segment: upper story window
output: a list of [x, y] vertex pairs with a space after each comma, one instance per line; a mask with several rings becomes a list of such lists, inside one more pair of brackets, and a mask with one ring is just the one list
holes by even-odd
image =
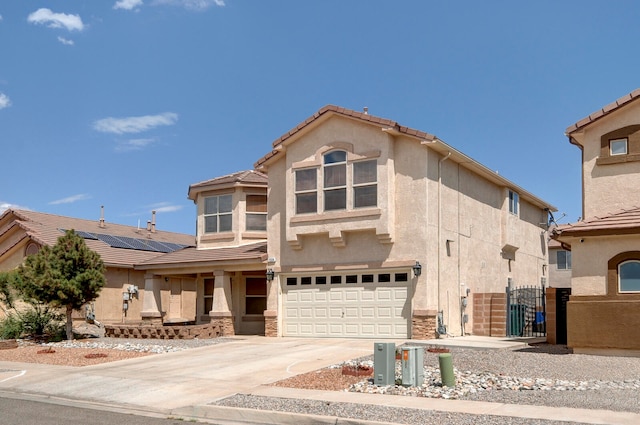
[[[375, 207], [377, 203], [377, 160], [367, 160], [355, 162], [349, 162], [347, 158], [347, 152], [340, 150], [324, 153], [322, 167], [295, 170], [295, 179], [296, 213], [316, 213], [320, 210], [326, 211], [343, 210], [367, 207]], [[319, 208], [319, 194], [322, 194], [321, 203]]]
[[572, 268], [571, 259], [571, 251], [560, 250], [556, 252], [557, 268], [559, 270], [569, 270]]
[[518, 215], [519, 213], [519, 196], [516, 192], [509, 190], [509, 212], [513, 214]]
[[207, 197], [204, 200], [204, 211], [205, 233], [214, 233], [227, 232], [232, 230], [232, 194], [222, 195]]
[[365, 207], [375, 207], [377, 204], [377, 161], [372, 160], [353, 163], [353, 202], [354, 208]]
[[267, 195], [246, 195], [246, 231], [266, 231], [267, 223]]
[[611, 156], [620, 155], [626, 155], [628, 152], [628, 142], [627, 138], [622, 138], [618, 139], [613, 139], [609, 141], [610, 153]]
[[307, 213], [317, 213], [317, 171], [314, 167], [313, 169], [307, 169], [297, 170], [295, 174], [296, 214]]
[[334, 151], [324, 155], [324, 165], [323, 169], [324, 179], [324, 211], [335, 210], [341, 210], [346, 209], [347, 186], [347, 171], [346, 152], [342, 151]]
[[618, 287], [620, 293], [627, 292], [640, 292], [640, 260], [629, 260], [623, 262], [618, 265]]

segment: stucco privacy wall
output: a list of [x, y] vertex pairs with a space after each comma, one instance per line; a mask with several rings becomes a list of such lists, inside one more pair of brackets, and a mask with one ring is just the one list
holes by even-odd
[[[408, 270], [417, 259], [423, 266], [422, 276], [411, 280], [411, 310], [421, 312], [442, 310], [449, 333], [459, 335], [462, 331], [461, 298], [468, 288], [473, 292], [503, 292], [509, 276], [521, 284], [538, 285], [546, 263], [546, 211], [520, 198], [520, 218], [508, 212], [508, 189], [489, 181], [414, 138], [383, 131], [380, 127], [340, 116], [330, 116], [321, 118], [289, 140], [278, 159], [268, 164], [269, 186], [269, 256], [276, 259], [274, 269], [279, 275], [270, 286], [268, 304], [270, 315], [283, 307], [274, 299], [288, 275], [326, 270], [374, 270], [387, 267], [398, 267]], [[355, 158], [378, 158], [378, 208], [308, 215], [295, 216], [294, 178], [296, 169], [321, 165], [323, 153], [333, 148], [346, 150]], [[506, 242], [516, 249], [509, 259], [504, 258], [502, 250]], [[471, 319], [472, 307], [470, 302], [465, 312]], [[471, 330], [471, 320], [467, 325], [467, 332]]]

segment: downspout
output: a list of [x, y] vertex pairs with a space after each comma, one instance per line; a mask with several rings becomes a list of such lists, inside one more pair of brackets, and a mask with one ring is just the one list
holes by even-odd
[[437, 294], [438, 302], [438, 316], [439, 322], [437, 325], [437, 332], [440, 336], [446, 334], [446, 328], [443, 322], [443, 317], [441, 305], [441, 255], [442, 249], [441, 245], [442, 223], [442, 163], [446, 161], [451, 156], [451, 152], [448, 152], [446, 156], [440, 159], [438, 163], [438, 230], [437, 228], [438, 270], [437, 274], [438, 286]]

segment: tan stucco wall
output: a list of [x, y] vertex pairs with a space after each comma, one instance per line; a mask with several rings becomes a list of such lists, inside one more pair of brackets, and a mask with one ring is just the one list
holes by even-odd
[[[106, 283], [102, 289], [99, 296], [95, 301], [95, 315], [98, 320], [106, 323], [140, 321], [140, 314], [144, 292], [144, 272], [121, 268], [108, 268], [105, 275]], [[134, 296], [128, 303], [128, 309], [125, 316], [123, 313], [123, 293], [130, 285], [138, 286], [139, 290], [138, 297]]]
[[[640, 199], [640, 174], [638, 168], [640, 163], [634, 162], [618, 164], [596, 165], [596, 160], [601, 154], [601, 136], [623, 127], [639, 124], [640, 104], [636, 102], [628, 106], [613, 112], [604, 119], [598, 121], [587, 127], [583, 133], [576, 134], [575, 137], [583, 146], [584, 159], [583, 163], [584, 217], [588, 218], [609, 212], [614, 212], [622, 208], [637, 206], [637, 199]], [[622, 192], [625, 196], [619, 196]]]
[[[266, 240], [267, 233], [263, 231], [246, 231], [246, 198], [248, 194], [262, 195], [266, 194], [266, 188], [248, 187], [243, 187], [237, 186], [237, 187], [201, 192], [196, 196], [197, 214], [197, 219], [196, 223], [197, 229], [196, 243], [199, 248], [203, 249], [226, 246], [234, 246]], [[230, 232], [213, 233], [204, 234], [204, 198], [217, 195], [231, 194], [233, 207], [232, 216], [232, 229]]]
[[630, 236], [607, 236], [576, 238], [567, 239], [571, 245], [572, 251], [572, 295], [605, 295], [607, 292], [607, 266], [609, 259], [618, 254], [629, 251], [636, 251], [638, 248], [638, 237]]
[[[442, 310], [449, 334], [461, 334], [461, 298], [468, 288], [473, 292], [503, 292], [509, 276], [518, 284], [538, 285], [547, 259], [545, 229], [539, 224], [547, 222], [545, 211], [520, 199], [520, 218], [509, 214], [506, 199], [507, 189], [490, 182], [451, 160], [439, 161], [444, 157], [413, 138], [391, 135], [374, 126], [340, 117], [331, 117], [305, 132], [288, 147], [279, 161], [269, 165], [269, 257], [276, 257], [275, 270], [280, 273], [297, 273], [348, 267], [358, 270], [374, 269], [395, 264], [408, 268], [417, 260], [423, 265], [422, 276], [413, 279], [414, 291], [411, 310]], [[363, 217], [360, 210], [338, 214], [319, 213], [312, 218], [296, 217], [292, 167], [320, 164], [322, 153], [327, 151], [327, 145], [343, 148], [351, 146], [353, 157], [367, 157], [375, 154], [378, 159], [378, 209], [371, 209], [371, 215]], [[277, 299], [279, 279], [270, 286], [268, 310], [279, 308]], [[518, 248], [511, 264], [501, 254], [506, 239]], [[336, 246], [336, 240], [342, 235], [343, 246]], [[466, 311], [471, 319], [471, 301]], [[438, 180], [439, 167], [442, 171], [441, 184]], [[472, 325], [471, 320], [465, 328], [469, 332]]]
[[[561, 250], [560, 248], [549, 248], [549, 280], [548, 278], [549, 287], [560, 288], [571, 288], [572, 269], [558, 269], [557, 260], [557, 252]], [[573, 252], [572, 254], [572, 260], [573, 258]]]
[[571, 300], [567, 305], [567, 346], [577, 348], [582, 352], [589, 352], [589, 349], [603, 349], [640, 350], [640, 316], [638, 312], [639, 300], [586, 300], [576, 299], [572, 296]]

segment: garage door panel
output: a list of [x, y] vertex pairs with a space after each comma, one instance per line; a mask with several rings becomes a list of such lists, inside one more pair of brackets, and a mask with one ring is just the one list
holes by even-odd
[[[391, 307], [386, 307], [380, 306], [378, 307], [377, 308], [377, 314], [378, 318], [384, 318], [389, 319], [393, 317], [394, 317], [394, 309]], [[396, 313], [395, 316], [399, 316]], [[402, 309], [399, 310], [402, 311]]]
[[360, 309], [356, 307], [346, 307], [344, 310], [344, 318], [349, 319], [358, 319], [360, 316]]
[[341, 308], [330, 308], [329, 310], [330, 314], [330, 318], [342, 318], [343, 316], [343, 309]]
[[374, 319], [375, 317], [375, 307], [367, 307], [363, 306], [360, 310], [361, 314], [361, 317], [365, 319]]
[[391, 282], [379, 285], [372, 283], [341, 285], [315, 285], [290, 287], [283, 285], [283, 309], [285, 313], [283, 331], [284, 336], [350, 337], [371, 338], [379, 337], [386, 338], [403, 338], [408, 336], [410, 304], [407, 298], [409, 291], [406, 282], [398, 283]]

